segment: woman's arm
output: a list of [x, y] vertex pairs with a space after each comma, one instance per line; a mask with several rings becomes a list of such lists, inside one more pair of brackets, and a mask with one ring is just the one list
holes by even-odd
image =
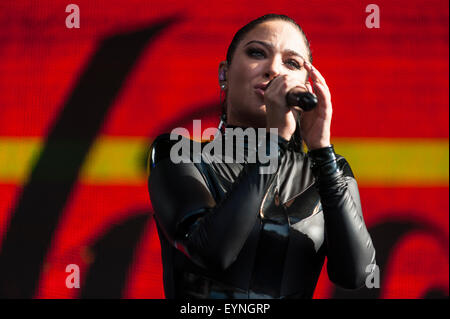
[[[169, 159], [170, 147], [175, 141], [170, 141], [167, 137], [159, 138], [153, 143], [150, 156], [151, 166], [151, 172], [148, 183], [149, 192], [154, 210], [156, 219], [168, 240], [177, 248], [186, 254], [193, 262], [203, 267], [211, 267], [222, 270], [230, 266], [237, 257], [256, 221], [262, 201], [276, 173], [268, 174], [260, 174], [261, 163], [247, 163], [225, 198], [219, 203], [215, 202], [203, 178], [194, 163], [183, 163], [175, 164]], [[284, 154], [284, 141], [279, 137], [277, 146], [280, 156]]]
[[330, 280], [343, 288], [356, 289], [364, 285], [366, 277], [370, 274], [365, 272], [368, 265], [375, 264], [375, 250], [363, 218], [358, 188], [355, 178], [347, 161], [342, 157], [336, 155], [332, 146], [311, 150], [308, 154], [311, 158], [313, 163], [313, 172], [316, 178], [322, 205], [325, 223], [325, 234], [328, 260], [327, 269]]

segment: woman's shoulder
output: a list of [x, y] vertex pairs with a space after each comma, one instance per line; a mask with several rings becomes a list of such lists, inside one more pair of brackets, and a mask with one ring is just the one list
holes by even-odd
[[355, 177], [352, 170], [348, 162], [345, 157], [341, 155], [336, 153], [336, 160], [341, 171], [343, 171], [345, 176]]
[[[180, 157], [191, 157], [192, 155], [190, 151], [194, 149], [192, 144], [196, 142], [195, 141], [185, 136], [179, 134], [169, 133], [164, 133], [159, 135], [155, 138], [151, 144], [148, 154], [148, 168], [149, 172], [153, 168], [160, 162], [171, 157], [171, 151], [174, 146], [179, 145], [176, 149], [181, 148], [189, 151], [189, 154], [184, 154]], [[184, 147], [180, 146], [184, 143]], [[178, 160], [173, 162], [179, 162]]]
[[169, 133], [164, 133], [159, 135], [155, 138], [151, 144], [148, 155], [148, 167], [150, 171], [156, 164], [170, 156], [170, 150], [175, 141], [171, 140]]

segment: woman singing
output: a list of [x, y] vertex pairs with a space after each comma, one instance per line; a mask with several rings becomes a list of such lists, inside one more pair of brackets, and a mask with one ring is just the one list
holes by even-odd
[[[309, 43], [300, 26], [292, 19], [283, 15], [269, 14], [252, 21], [237, 31], [228, 49], [226, 59], [219, 64], [219, 84], [224, 97], [221, 121], [217, 136], [227, 139], [228, 129], [252, 129], [263, 128], [277, 152], [277, 166], [271, 173], [261, 173], [262, 162], [247, 161], [250, 152], [258, 152], [247, 140], [244, 144], [245, 162], [213, 161], [196, 161], [176, 163], [171, 159], [171, 148], [176, 142], [166, 134], [158, 136], [152, 144], [149, 162], [151, 172], [148, 185], [161, 245], [165, 294], [167, 298], [312, 298], [326, 255], [329, 280], [342, 288], [355, 289], [361, 287], [375, 264], [375, 250], [364, 222], [357, 184], [351, 169], [344, 157], [336, 154], [330, 140], [330, 128], [332, 116], [331, 94], [323, 76], [313, 65]], [[306, 92], [314, 93], [318, 100], [316, 108], [308, 112], [287, 105], [286, 94], [293, 88]], [[202, 149], [211, 142], [188, 141], [192, 144], [199, 143]], [[275, 136], [269, 128], [277, 129]], [[308, 147], [305, 154], [303, 143]]]

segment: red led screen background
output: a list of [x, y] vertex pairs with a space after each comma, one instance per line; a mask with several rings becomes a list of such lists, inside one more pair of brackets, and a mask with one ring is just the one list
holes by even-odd
[[[224, 59], [227, 47], [237, 29], [252, 19], [267, 13], [286, 13], [301, 25], [310, 41], [315, 65], [325, 77], [330, 88], [333, 102], [332, 142], [337, 152], [349, 160], [359, 184], [364, 217], [377, 251], [377, 263], [380, 268], [380, 287], [350, 291], [339, 289], [330, 282], [324, 270], [321, 275], [314, 298], [437, 298], [449, 295], [448, 94], [448, 1], [258, 1], [91, 1], [1, 1], [0, 8], [0, 293], [2, 297], [41, 298], [164, 298], [159, 242], [146, 185], [146, 155], [151, 141], [158, 135], [180, 126], [190, 128], [194, 119], [202, 119], [202, 128], [217, 126], [219, 113], [218, 64]], [[66, 288], [66, 267], [69, 263], [79, 265], [81, 278], [80, 288]], [[377, 4], [380, 10], [380, 28], [367, 28], [365, 8], [371, 3]], [[80, 28], [66, 28], [66, 5], [77, 4], [80, 10]]]

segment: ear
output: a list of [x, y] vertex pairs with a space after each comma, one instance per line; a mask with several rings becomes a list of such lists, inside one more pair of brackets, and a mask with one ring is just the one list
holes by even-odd
[[225, 82], [226, 82], [227, 76], [227, 69], [228, 71], [227, 61], [221, 61], [219, 65], [218, 74], [219, 72], [219, 85]]

